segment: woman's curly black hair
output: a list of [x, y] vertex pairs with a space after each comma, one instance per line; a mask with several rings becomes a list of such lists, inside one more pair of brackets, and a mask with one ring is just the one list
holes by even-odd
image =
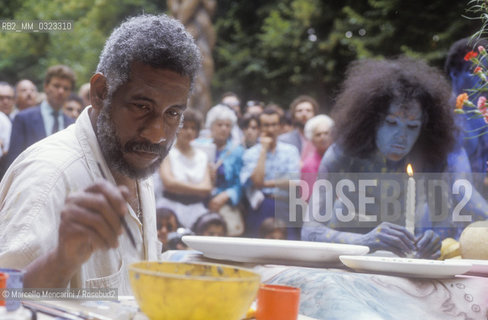
[[451, 92], [449, 84], [441, 72], [421, 61], [402, 57], [394, 60], [366, 60], [356, 61], [351, 64], [346, 73], [346, 78], [334, 106], [333, 117], [336, 122], [334, 134], [335, 140], [344, 150], [347, 155], [364, 158], [378, 150], [375, 141], [377, 131], [380, 124], [386, 116], [390, 105], [394, 99], [398, 99], [406, 106], [405, 102], [415, 100], [419, 102], [423, 113], [423, 123], [420, 135], [412, 150], [411, 154], [423, 164], [423, 170], [445, 167], [447, 155], [454, 148], [456, 131], [452, 109], [449, 103]]

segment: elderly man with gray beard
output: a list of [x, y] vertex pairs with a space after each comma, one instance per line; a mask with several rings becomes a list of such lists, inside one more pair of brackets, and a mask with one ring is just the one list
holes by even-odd
[[[76, 287], [89, 288], [118, 288], [119, 294], [130, 294], [127, 268], [130, 263], [141, 260], [156, 260], [161, 249], [156, 232], [155, 203], [151, 175], [159, 166], [173, 144], [202, 57], [193, 39], [179, 22], [166, 16], [141, 15], [128, 20], [115, 30], [105, 44], [96, 73], [91, 79], [90, 97], [92, 105], [84, 110], [74, 125], [33, 145], [19, 156], [10, 167], [0, 186], [0, 266], [25, 270], [24, 286], [46, 288]], [[129, 233], [121, 227], [125, 218]], [[133, 235], [136, 245], [132, 247], [129, 234]]]

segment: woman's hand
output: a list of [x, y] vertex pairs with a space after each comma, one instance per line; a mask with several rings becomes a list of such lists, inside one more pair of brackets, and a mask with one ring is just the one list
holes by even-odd
[[441, 239], [436, 233], [431, 230], [427, 230], [423, 235], [419, 237], [416, 245], [417, 249], [416, 258], [437, 259], [440, 257], [441, 251]]
[[208, 206], [209, 210], [213, 212], [219, 212], [223, 205], [225, 205], [229, 199], [229, 195], [224, 191], [215, 196], [209, 201]]
[[367, 245], [371, 251], [384, 250], [391, 251], [399, 256], [404, 257], [408, 254], [416, 250], [415, 242], [415, 238], [405, 227], [387, 222], [382, 222], [381, 224], [371, 231], [361, 236], [358, 244]]
[[217, 168], [216, 168], [214, 163], [208, 163], [208, 167], [210, 179], [212, 186], [215, 186], [216, 182]]

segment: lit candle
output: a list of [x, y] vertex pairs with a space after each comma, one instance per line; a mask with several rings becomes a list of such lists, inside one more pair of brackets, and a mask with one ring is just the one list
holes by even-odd
[[407, 186], [406, 207], [405, 226], [407, 230], [414, 235], [415, 223], [415, 212], [416, 192], [415, 181], [413, 177], [413, 170], [411, 164], [407, 164], [407, 173], [409, 176]]

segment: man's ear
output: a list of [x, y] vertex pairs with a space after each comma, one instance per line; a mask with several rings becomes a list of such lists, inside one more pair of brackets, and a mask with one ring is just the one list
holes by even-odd
[[106, 78], [102, 73], [96, 73], [91, 77], [90, 82], [90, 98], [92, 107], [98, 111], [100, 111], [103, 107], [103, 101], [107, 96], [108, 92], [108, 88]]

